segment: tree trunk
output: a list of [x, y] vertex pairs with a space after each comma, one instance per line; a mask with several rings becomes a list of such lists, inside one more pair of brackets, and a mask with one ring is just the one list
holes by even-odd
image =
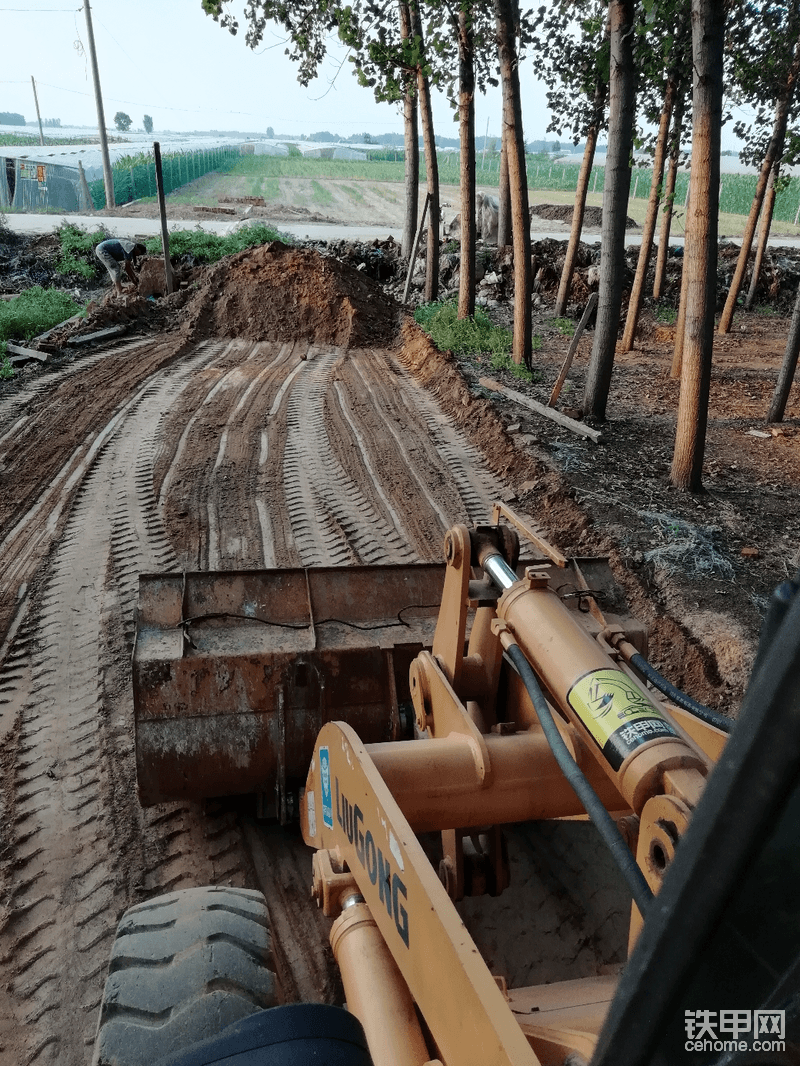
[[587, 130], [586, 144], [578, 179], [571, 231], [555, 304], [554, 315], [558, 317], [565, 315], [571, 287], [571, 283], [578, 252], [590, 178], [598, 135], [598, 127], [596, 123]]
[[625, 229], [630, 188], [631, 160], [636, 94], [636, 84], [632, 45], [634, 14], [634, 0], [609, 0], [610, 48], [611, 55], [609, 88], [610, 94], [608, 141], [603, 208], [600, 277], [597, 321], [584, 398], [584, 413], [597, 420], [604, 420], [611, 380], [619, 323], [625, 268]]
[[471, 14], [463, 6], [459, 9], [457, 26], [459, 58], [460, 175], [461, 225], [460, 271], [458, 306], [458, 319], [474, 316], [475, 302], [476, 202], [476, 175], [474, 94], [475, 88], [474, 65], [474, 46]]
[[652, 299], [657, 300], [661, 298], [665, 282], [669, 241], [680, 152], [680, 143], [684, 106], [683, 89], [679, 94], [674, 108], [673, 137], [663, 201], [662, 221], [659, 237], [658, 250]]
[[[499, 168], [499, 183], [498, 200], [499, 204], [498, 221], [498, 248], [511, 245], [512, 234], [509, 181], [508, 170], [508, 157], [505, 134], [501, 138], [501, 148]], [[502, 90], [505, 92], [505, 85]]]
[[782, 421], [793, 381], [800, 351], [800, 286], [799, 286], [785, 352], [780, 372], [767, 417], [768, 422], [773, 423]]
[[693, 115], [691, 199], [687, 222], [684, 262], [686, 276], [685, 325], [683, 348], [683, 364], [675, 443], [670, 479], [676, 487], [691, 491], [701, 490], [713, 348], [718, 244], [718, 220], [723, 82], [723, 53], [726, 0], [692, 0], [693, 62]]
[[632, 350], [641, 308], [647, 271], [651, 257], [653, 241], [656, 226], [669, 130], [672, 112], [678, 88], [676, 75], [671, 75], [667, 83], [653, 159], [653, 170], [648, 205], [645, 218], [636, 273], [629, 301], [621, 349], [622, 353]]
[[686, 307], [688, 274], [686, 268], [685, 253], [682, 261], [681, 284], [674, 340], [673, 360], [671, 366], [670, 377], [675, 380], [680, 379], [682, 371], [683, 351], [685, 335]]
[[776, 104], [773, 130], [760, 171], [755, 194], [744, 232], [741, 249], [734, 275], [718, 327], [720, 333], [725, 334], [729, 332], [732, 322], [737, 300], [744, 278], [750, 252], [770, 173], [774, 164], [782, 156], [788, 119], [795, 87], [800, 67], [800, 41], [795, 43], [793, 60], [783, 91]]
[[517, 54], [514, 31], [516, 16], [516, 0], [494, 0], [500, 75], [504, 87], [503, 98], [503, 130], [507, 148], [514, 261], [514, 320], [512, 358], [515, 363], [530, 366], [532, 337], [531, 310], [531, 264], [530, 219]]
[[[425, 290], [424, 297], [426, 302], [435, 301], [438, 295], [440, 246], [439, 248], [440, 214], [438, 167], [435, 143], [432, 106], [428, 78], [424, 71], [424, 67], [420, 64], [417, 70], [417, 84], [423, 132], [424, 151], [429, 203]], [[422, 24], [419, 9], [416, 0], [412, 0], [409, 6], [412, 19], [413, 34], [423, 40]]]
[[[403, 257], [408, 260], [411, 254], [418, 224], [419, 196], [419, 150], [416, 78], [410, 74], [405, 81], [404, 103], [405, 193], [406, 200], [401, 249]], [[404, 41], [411, 37], [411, 16], [407, 0], [400, 0], [399, 7], [401, 36]]]
[[761, 215], [761, 222], [758, 245], [749, 289], [745, 304], [746, 310], [751, 310], [754, 301], [770, 231], [776, 196], [775, 183], [779, 175], [780, 165], [777, 161], [770, 174]]

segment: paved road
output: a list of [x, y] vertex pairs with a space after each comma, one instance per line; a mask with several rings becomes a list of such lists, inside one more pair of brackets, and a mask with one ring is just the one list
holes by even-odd
[[[13, 213], [7, 216], [8, 226], [13, 232], [31, 235], [53, 232], [65, 221], [87, 230], [93, 230], [101, 223], [116, 236], [132, 238], [137, 235], [160, 235], [160, 222], [156, 219], [76, 215], [34, 214]], [[277, 222], [276, 228], [298, 239], [370, 241], [377, 239], [384, 240], [390, 236], [399, 243], [402, 235], [401, 228], [377, 225], [353, 226], [342, 224], [304, 224]], [[206, 232], [226, 235], [232, 231], [238, 222], [218, 221], [201, 221], [193, 220], [169, 220], [169, 230], [174, 231], [199, 228]], [[778, 235], [770, 237], [769, 246], [800, 248], [800, 237], [787, 237]], [[569, 234], [562, 229], [555, 231], [536, 231], [531, 234], [534, 240], [550, 239], [566, 240]], [[641, 242], [641, 234], [627, 234], [625, 246], [638, 246]], [[600, 234], [584, 232], [582, 238], [585, 243], [600, 243]], [[683, 237], [671, 237], [671, 245], [683, 246]], [[740, 245], [741, 238], [727, 238]]]

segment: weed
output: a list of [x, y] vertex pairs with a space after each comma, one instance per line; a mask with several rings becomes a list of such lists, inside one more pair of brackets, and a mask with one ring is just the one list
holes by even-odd
[[0, 341], [0, 380], [7, 380], [13, 378], [15, 373], [7, 353], [5, 341]]
[[[476, 307], [474, 317], [465, 319], [457, 319], [457, 303], [454, 299], [421, 305], [415, 312], [415, 321], [425, 329], [440, 350], [451, 350], [457, 355], [489, 354], [492, 368], [496, 370], [507, 370], [517, 377], [530, 382], [536, 380], [535, 374], [523, 365], [515, 364], [511, 358], [512, 335], [509, 330], [494, 326], [483, 308]], [[541, 339], [537, 334], [532, 341], [532, 351], [540, 350], [542, 345]]]
[[[176, 232], [170, 235], [170, 258], [191, 255], [196, 262], [212, 263], [228, 255], [234, 254], [247, 248], [275, 240], [282, 240], [288, 244], [291, 240], [266, 224], [245, 227], [225, 237], [204, 232], [200, 230]], [[162, 254], [161, 237], [153, 237], [146, 244], [148, 254], [158, 255]]]
[[[513, 360], [510, 355], [506, 355], [494, 354], [491, 359], [491, 365], [493, 370], [502, 370], [508, 372], [513, 376], [529, 383], [536, 383], [542, 380], [541, 374], [537, 371], [533, 371], [529, 369], [523, 364], [516, 364]], [[534, 338], [534, 341], [539, 340], [539, 338]]]
[[446, 300], [423, 305], [415, 313], [415, 319], [429, 334], [440, 350], [451, 350], [456, 354], [474, 354], [485, 352], [491, 355], [507, 355], [511, 349], [511, 331], [494, 326], [483, 309], [476, 307], [475, 314], [472, 318], [458, 319], [456, 300]]
[[655, 317], [657, 321], [667, 324], [672, 325], [676, 323], [678, 313], [676, 309], [667, 305], [661, 304], [657, 306], [655, 313]]
[[101, 229], [88, 233], [69, 223], [64, 223], [58, 231], [62, 254], [55, 267], [57, 273], [62, 275], [76, 274], [87, 279], [97, 277], [96, 261], [93, 253], [96, 245], [108, 238], [108, 234]]
[[457, 254], [460, 250], [460, 246], [459, 242], [455, 240], [452, 240], [443, 245], [441, 250], [441, 254]]
[[661, 543], [644, 554], [646, 560], [669, 571], [679, 568], [689, 572], [707, 575], [716, 574], [725, 578], [733, 578], [734, 570], [730, 561], [722, 554], [717, 546], [720, 536], [718, 527], [694, 525], [674, 516], [655, 512], [640, 512], [641, 516], [651, 524]]
[[564, 317], [559, 317], [552, 320], [552, 325], [560, 334], [570, 337], [574, 335], [575, 329], [575, 324], [572, 319]]
[[365, 199], [360, 191], [348, 185], [342, 185], [341, 188], [354, 203], [364, 203]]
[[0, 303], [0, 342], [9, 339], [21, 339], [28, 340], [74, 315], [82, 309], [82, 305], [77, 303], [69, 294], [57, 289], [46, 290], [39, 286], [34, 286], [26, 290], [14, 299]]
[[333, 197], [330, 191], [316, 180], [312, 180], [312, 197], [313, 201], [326, 206], [333, 203]]
[[753, 312], [759, 316], [768, 317], [772, 317], [777, 315], [777, 311], [774, 306], [766, 304], [760, 304], [753, 307]]

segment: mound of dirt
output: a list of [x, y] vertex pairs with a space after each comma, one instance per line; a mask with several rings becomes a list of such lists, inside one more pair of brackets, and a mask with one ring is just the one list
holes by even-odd
[[[573, 205], [567, 204], [534, 204], [530, 209], [531, 214], [549, 220], [571, 223], [573, 215]], [[586, 206], [584, 213], [584, 227], [602, 227], [602, 208], [593, 206]], [[639, 223], [627, 216], [626, 221], [626, 228], [637, 228]]]
[[303, 340], [352, 348], [376, 346], [387, 347], [395, 343], [399, 326], [399, 305], [374, 282], [352, 267], [312, 250], [292, 248], [277, 241], [244, 251], [208, 269], [197, 291], [187, 306], [185, 327], [195, 339], [207, 336], [238, 337], [254, 340]]

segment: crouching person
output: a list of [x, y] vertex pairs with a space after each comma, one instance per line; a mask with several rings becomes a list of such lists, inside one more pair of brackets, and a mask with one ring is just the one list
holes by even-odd
[[136, 288], [138, 281], [133, 264], [134, 258], [146, 255], [146, 249], [144, 245], [129, 240], [112, 238], [103, 241], [96, 247], [95, 252], [96, 257], [106, 268], [118, 295], [122, 293], [122, 275], [124, 270]]

